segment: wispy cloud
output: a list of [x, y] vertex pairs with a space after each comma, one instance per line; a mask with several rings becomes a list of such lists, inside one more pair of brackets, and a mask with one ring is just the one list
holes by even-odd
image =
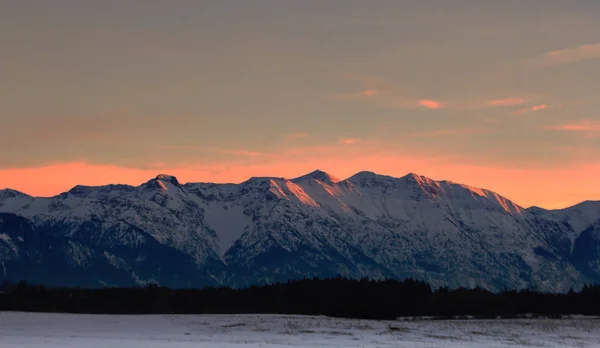
[[[429, 98], [411, 98], [409, 92], [403, 92], [390, 86], [390, 84], [374, 79], [370, 79], [363, 82], [365, 88], [358, 92], [343, 94], [336, 96], [336, 100], [355, 101], [369, 103], [379, 108], [386, 109], [416, 109], [423, 108], [434, 110], [445, 109], [463, 111], [517, 106], [532, 102], [540, 98], [538, 94], [534, 93], [526, 93], [519, 96], [510, 96], [492, 99], [468, 99], [446, 100], [442, 101]], [[531, 111], [538, 111], [548, 106], [541, 104], [525, 109], [520, 110], [515, 113], [523, 113]], [[373, 83], [377, 80], [377, 84]]]
[[569, 123], [553, 125], [548, 125], [543, 128], [549, 130], [557, 131], [578, 132], [592, 133], [596, 133], [600, 134], [600, 122], [596, 121], [588, 120], [583, 120], [573, 123]]
[[530, 99], [526, 98], [516, 97], [510, 97], [508, 98], [498, 99], [487, 101], [486, 105], [494, 107], [498, 107], [511, 106], [521, 105], [528, 102]]
[[548, 108], [548, 105], [544, 104], [540, 104], [540, 105], [533, 106], [531, 109], [531, 111], [538, 111], [543, 110]]
[[510, 95], [499, 98], [492, 98], [488, 99], [482, 98], [478, 99], [474, 98], [459, 98], [452, 100], [437, 100], [433, 98], [415, 96], [410, 91], [399, 89], [380, 79], [361, 77], [357, 77], [350, 80], [355, 83], [357, 82], [361, 84], [363, 89], [352, 93], [342, 94], [335, 97], [338, 100], [362, 102], [371, 104], [379, 108], [388, 109], [415, 109], [424, 108], [432, 110], [444, 109], [461, 111], [472, 110], [478, 110], [503, 107], [519, 106], [527, 103], [531, 103], [540, 98], [539, 94], [535, 93], [519, 93], [516, 95]]
[[412, 96], [410, 92], [393, 87], [387, 82], [383, 80], [354, 74], [344, 76], [345, 79], [359, 84], [362, 89], [352, 93], [341, 94], [334, 96], [335, 100], [350, 101], [368, 103], [378, 108], [385, 109], [416, 109], [421, 108], [434, 109], [438, 109], [442, 108], [442, 102], [428, 98], [420, 98]]
[[439, 102], [434, 100], [426, 99], [422, 99], [417, 101], [418, 104], [428, 109], [440, 109], [442, 106], [443, 105]]
[[592, 59], [600, 59], [600, 43], [596, 43], [592, 44], [587, 44], [564, 49], [551, 51], [539, 57], [534, 58], [533, 62], [542, 66], [557, 66]]
[[523, 114], [531, 112], [535, 112], [547, 109], [551, 107], [550, 105], [544, 104], [538, 104], [540, 105], [536, 105], [518, 110], [513, 113], [517, 115], [522, 114]]
[[339, 141], [340, 144], [347, 145], [351, 145], [355, 144], [359, 142], [359, 139], [353, 138], [344, 138]]
[[367, 89], [362, 92], [364, 96], [373, 96], [378, 94], [379, 92], [378, 90], [374, 89]]
[[421, 99], [408, 97], [399, 92], [388, 89], [366, 89], [359, 92], [347, 94], [344, 94], [336, 96], [336, 100], [353, 101], [362, 102], [371, 104], [378, 108], [385, 109], [416, 109], [421, 108], [434, 109], [438, 109], [442, 108], [442, 102], [430, 99]]

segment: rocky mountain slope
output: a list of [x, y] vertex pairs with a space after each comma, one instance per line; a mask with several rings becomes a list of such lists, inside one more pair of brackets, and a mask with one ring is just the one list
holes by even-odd
[[414, 278], [426, 280], [435, 286], [480, 286], [491, 289], [534, 287], [541, 290], [564, 291], [587, 283], [600, 282], [600, 202], [586, 202], [564, 210], [550, 211], [537, 208], [525, 209], [493, 192], [445, 181], [436, 181], [412, 173], [399, 179], [363, 171], [343, 181], [323, 172], [316, 171], [296, 179], [272, 178], [253, 178], [241, 184], [181, 183], [173, 176], [161, 175], [137, 187], [122, 185], [95, 187], [78, 186], [53, 198], [35, 198], [10, 189], [0, 190], [0, 280], [28, 280], [58, 285], [75, 284], [88, 286], [145, 284], [151, 282], [177, 287], [231, 285], [240, 286], [307, 277], [327, 277]]

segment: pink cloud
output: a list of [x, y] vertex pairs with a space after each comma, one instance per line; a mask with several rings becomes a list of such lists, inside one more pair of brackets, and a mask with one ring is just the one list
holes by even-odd
[[360, 140], [353, 138], [345, 138], [347, 139], [342, 139], [340, 140], [340, 144], [349, 145], [355, 144]]
[[399, 93], [392, 90], [370, 89], [348, 94], [344, 94], [335, 96], [335, 99], [343, 101], [356, 101], [365, 102], [382, 109], [412, 109], [422, 107], [430, 109], [440, 109], [443, 105], [439, 102], [434, 100], [424, 99], [418, 100], [409, 98]]
[[600, 43], [593, 44], [588, 44], [560, 50], [555, 50], [547, 53], [533, 60], [537, 63], [543, 66], [554, 66], [577, 62], [592, 59], [600, 59]]
[[511, 106], [520, 105], [525, 103], [529, 100], [528, 99], [516, 97], [512, 98], [507, 98], [492, 100], [487, 103], [491, 106]]
[[439, 102], [434, 100], [424, 99], [420, 99], [422, 100], [418, 100], [417, 103], [422, 106], [429, 109], [440, 109], [442, 106], [443, 105]]
[[539, 104], [541, 105], [537, 105], [530, 107], [521, 109], [516, 111], [514, 114], [522, 114], [530, 112], [535, 112], [543, 110], [550, 108], [550, 106], [546, 104]]
[[334, 96], [335, 99], [345, 101], [357, 101], [366, 102], [371, 104], [378, 108], [387, 109], [412, 109], [420, 107], [424, 107], [430, 109], [439, 109], [443, 106], [440, 102], [429, 99], [418, 99], [411, 97], [409, 91], [401, 90], [393, 87], [385, 81], [368, 77], [357, 75], [345, 75], [347, 79], [363, 84], [361, 90], [353, 93], [342, 94]]
[[521, 105], [536, 99], [539, 97], [536, 93], [526, 93], [519, 96], [513, 96], [495, 99], [462, 99], [439, 101], [432, 99], [419, 99], [412, 96], [411, 90], [395, 88], [385, 81], [364, 77], [358, 77], [355, 75], [351, 75], [351, 80], [362, 84], [362, 89], [353, 93], [336, 95], [334, 99], [346, 101], [359, 101], [369, 103], [379, 108], [388, 109], [402, 109], [425, 108], [434, 110], [438, 109], [469, 110]]
[[592, 133], [600, 132], [600, 122], [597, 122], [589, 120], [582, 120], [576, 123], [571, 123], [555, 125], [549, 125], [544, 127], [544, 129], [549, 130], [563, 131], [574, 132], [594, 132]]

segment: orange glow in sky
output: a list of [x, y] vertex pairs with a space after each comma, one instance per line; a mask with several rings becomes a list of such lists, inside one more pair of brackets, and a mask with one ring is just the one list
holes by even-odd
[[68, 190], [78, 184], [93, 186], [118, 183], [123, 184], [138, 185], [153, 178], [158, 174], [165, 173], [177, 176], [180, 182], [242, 182], [253, 176], [277, 176], [291, 178], [306, 174], [315, 169], [321, 169], [341, 178], [346, 178], [363, 170], [399, 177], [411, 172], [427, 176], [436, 180], [447, 180], [492, 190], [524, 207], [535, 205], [547, 208], [561, 208], [586, 200], [590, 197], [600, 197], [600, 185], [592, 186], [588, 185], [600, 176], [600, 165], [585, 165], [552, 169], [516, 169], [466, 165], [437, 164], [424, 158], [384, 156], [360, 156], [350, 159], [337, 157], [327, 158], [307, 158], [299, 162], [292, 159], [276, 161], [272, 163], [225, 167], [189, 166], [182, 168], [140, 169], [123, 168], [107, 165], [94, 165], [83, 163], [68, 163], [51, 165], [42, 167], [0, 170], [0, 182], [5, 186], [36, 196], [52, 196]]
[[320, 0], [184, 1], [180, 2], [136, 0], [120, 1], [29, 0], [0, 2], [0, 188], [12, 188], [37, 196], [55, 195], [76, 186], [118, 183], [138, 185], [162, 173], [175, 175], [183, 182], [241, 182], [253, 176], [295, 177], [320, 169], [342, 179], [364, 170], [397, 177], [413, 173], [494, 191], [523, 206], [562, 207], [585, 200], [600, 200], [600, 103], [598, 83], [600, 68], [600, 1], [584, 0], [557, 1], [533, 0], [377, 1]]

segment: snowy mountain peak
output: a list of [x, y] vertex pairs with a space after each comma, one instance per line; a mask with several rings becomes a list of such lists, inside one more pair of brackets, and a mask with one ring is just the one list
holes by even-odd
[[439, 188], [440, 186], [440, 182], [424, 176], [413, 173], [410, 173], [400, 178], [400, 180], [415, 184], [422, 188], [422, 189], [435, 187]]
[[179, 182], [176, 177], [171, 175], [165, 174], [160, 174], [156, 176], [155, 180], [159, 180], [163, 182], [167, 182], [177, 186], [179, 185]]
[[361, 171], [352, 176], [353, 177], [372, 177], [377, 176], [379, 175], [371, 171]]
[[322, 182], [326, 184], [332, 184], [337, 183], [341, 180], [336, 177], [330, 174], [320, 170], [316, 170], [312, 172], [303, 176], [290, 180], [295, 183], [299, 183], [310, 180], [316, 180]]
[[274, 183], [277, 183], [286, 181], [286, 179], [278, 177], [251, 177], [251, 178], [241, 183], [240, 186], [247, 187], [268, 187]]
[[141, 185], [140, 188], [147, 190], [151, 190], [168, 191], [171, 189], [175, 189], [181, 186], [179, 182], [175, 176], [164, 174], [160, 174], [156, 176], [156, 177]]
[[369, 179], [373, 179], [379, 176], [379, 175], [373, 172], [369, 171], [362, 171], [358, 173], [345, 180], [350, 181], [361, 181]]
[[4, 189], [0, 190], [0, 199], [8, 198], [23, 197], [29, 197], [28, 195], [19, 191], [7, 188], [8, 189]]
[[399, 179], [401, 179], [418, 182], [423, 184], [427, 183], [428, 184], [434, 184], [435, 186], [436, 181], [430, 178], [414, 173], [409, 173]]
[[78, 185], [77, 185], [70, 190], [67, 192], [72, 194], [75, 196], [80, 197], [84, 197], [88, 195], [93, 192], [93, 188], [88, 186]]
[[408, 173], [402, 177], [400, 178], [402, 179], [413, 180], [417, 180], [418, 178], [425, 177], [423, 176], [415, 173], [409, 172], [411, 173]]

